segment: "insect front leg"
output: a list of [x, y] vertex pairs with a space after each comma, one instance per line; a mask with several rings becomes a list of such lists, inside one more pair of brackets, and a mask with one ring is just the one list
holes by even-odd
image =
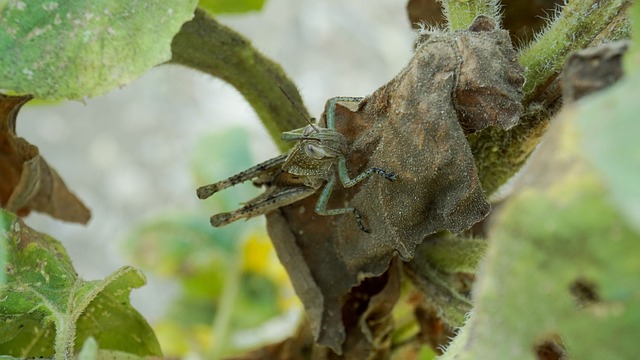
[[335, 115], [334, 117], [336, 102], [359, 102], [364, 98], [360, 97], [334, 97], [328, 100], [329, 104], [327, 111], [327, 119], [326, 117], [327, 124], [327, 128], [336, 129], [335, 124]]
[[227, 188], [231, 187], [248, 180], [253, 179], [263, 174], [274, 170], [282, 165], [286, 161], [287, 154], [284, 154], [266, 161], [241, 172], [226, 179], [219, 182], [203, 186], [197, 189], [197, 196], [201, 199], [205, 199], [217, 192]]
[[293, 203], [307, 197], [316, 192], [316, 188], [301, 186], [296, 187], [280, 188], [270, 188], [274, 191], [266, 196], [261, 195], [236, 211], [222, 213], [211, 216], [210, 221], [213, 227], [218, 227], [226, 225], [243, 218], [248, 219], [257, 216], [266, 214], [279, 208]]
[[354, 213], [358, 227], [363, 231], [367, 233], [371, 232], [363, 225], [362, 220], [362, 215], [357, 209], [353, 207], [349, 207], [334, 209], [327, 209], [327, 205], [333, 189], [336, 180], [335, 176], [329, 179], [322, 192], [316, 204], [315, 212], [320, 215], [327, 216], [343, 214], [348, 213]]
[[396, 174], [388, 172], [380, 168], [372, 167], [366, 170], [358, 175], [352, 179], [349, 176], [346, 164], [346, 160], [344, 156], [340, 156], [338, 166], [338, 174], [342, 183], [345, 188], [348, 188], [353, 186], [365, 179], [372, 174], [376, 174], [381, 176], [393, 182], [396, 178]]
[[[396, 174], [388, 172], [380, 168], [373, 167], [366, 170], [352, 179], [349, 177], [345, 158], [342, 154], [339, 158], [338, 171], [340, 179], [344, 187], [347, 188], [351, 187], [363, 180], [372, 174], [378, 174], [391, 181], [396, 180]], [[327, 127], [335, 130], [335, 107], [337, 102], [359, 102], [364, 98], [360, 97], [336, 97], [329, 99], [329, 105], [327, 111]]]

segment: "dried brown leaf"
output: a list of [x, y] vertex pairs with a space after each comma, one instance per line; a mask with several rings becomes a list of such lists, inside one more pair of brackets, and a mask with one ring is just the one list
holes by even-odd
[[58, 219], [75, 222], [86, 223], [90, 217], [90, 212], [73, 193], [69, 191], [60, 177], [46, 162], [39, 154], [38, 148], [30, 144], [22, 138], [16, 136], [15, 127], [17, 115], [21, 107], [30, 100], [32, 96], [7, 96], [0, 93], [0, 175], [0, 206], [23, 216], [27, 215], [32, 210], [46, 213]]
[[628, 42], [624, 41], [608, 43], [578, 51], [573, 54], [568, 58], [562, 75], [563, 99], [568, 102], [577, 100], [585, 96], [605, 88], [618, 81], [623, 75], [622, 58], [628, 47]]
[[[465, 230], [485, 217], [490, 209], [480, 184], [472, 155], [461, 122], [469, 132], [491, 125], [510, 127], [517, 121], [520, 111], [522, 76], [506, 31], [488, 29], [486, 22], [473, 24], [477, 32], [435, 33], [425, 36], [408, 66], [395, 78], [362, 101], [355, 111], [337, 105], [335, 115], [336, 127], [346, 137], [349, 144], [347, 163], [351, 178], [372, 166], [397, 174], [394, 183], [375, 175], [352, 188], [346, 189], [336, 186], [329, 202], [328, 209], [354, 206], [363, 214], [370, 234], [359, 229], [352, 215], [320, 216], [314, 212], [318, 194], [273, 212], [267, 216], [268, 229], [279, 257], [290, 275], [295, 289], [305, 306], [313, 334], [318, 342], [340, 353], [346, 345], [348, 321], [343, 310], [354, 288], [367, 279], [384, 274], [396, 253], [402, 260], [411, 260], [417, 246], [428, 235], [441, 230], [448, 230], [455, 233]], [[482, 108], [473, 107], [476, 101], [482, 102]]]
[[519, 66], [516, 52], [512, 46], [507, 30], [496, 30], [496, 25], [491, 19], [482, 16], [477, 18], [471, 26], [473, 30], [466, 36], [455, 37], [460, 56], [458, 78], [454, 95], [454, 102], [459, 115], [459, 120], [465, 130], [471, 132], [484, 129], [488, 126], [499, 126], [505, 129], [509, 129], [517, 124], [523, 109], [521, 102], [523, 97], [522, 86], [524, 82], [523, 69]]

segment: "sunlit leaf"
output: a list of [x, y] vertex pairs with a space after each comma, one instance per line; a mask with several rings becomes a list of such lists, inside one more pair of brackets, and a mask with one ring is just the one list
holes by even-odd
[[233, 13], [243, 13], [251, 11], [257, 11], [261, 10], [267, 0], [200, 0], [198, 6], [214, 14]]
[[196, 0], [118, 0], [62, 1], [34, 0], [30, 1], [11, 1], [0, 14], [0, 87], [20, 93], [28, 93], [40, 98], [53, 99], [78, 99], [102, 94], [116, 87], [125, 85], [151, 68], [171, 58], [170, 44], [181, 25], [192, 17], [196, 4]]

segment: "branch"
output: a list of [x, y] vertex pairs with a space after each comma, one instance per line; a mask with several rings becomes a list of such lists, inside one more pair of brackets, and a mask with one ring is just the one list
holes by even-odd
[[183, 25], [180, 31], [173, 39], [171, 63], [184, 65], [220, 78], [231, 84], [244, 96], [254, 109], [271, 136], [282, 151], [288, 150], [290, 144], [280, 141], [280, 133], [304, 126], [305, 120], [278, 87], [281, 87], [302, 110], [308, 116], [296, 86], [286, 75], [280, 66], [260, 53], [242, 36], [206, 15], [204, 11], [196, 10], [194, 18]]
[[453, 31], [467, 29], [478, 15], [485, 15], [494, 20], [496, 24], [500, 24], [500, 2], [497, 0], [472, 0], [468, 1], [454, 0], [441, 0], [444, 14], [446, 18], [449, 29]]
[[524, 86], [525, 95], [530, 98], [546, 88], [544, 84], [560, 73], [568, 55], [573, 52], [594, 45], [592, 41], [598, 37], [608, 40], [619, 37], [617, 33], [621, 26], [610, 29], [609, 25], [625, 18], [626, 10], [631, 4], [631, 0], [600, 1], [594, 0], [587, 1], [573, 1], [564, 6], [542, 33], [537, 35], [534, 42], [520, 53], [520, 62], [524, 69], [527, 81]]

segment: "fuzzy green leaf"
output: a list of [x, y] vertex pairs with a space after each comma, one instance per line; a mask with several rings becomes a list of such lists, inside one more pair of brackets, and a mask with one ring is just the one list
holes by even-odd
[[469, 320], [442, 359], [537, 359], [536, 348], [551, 339], [560, 339], [571, 357], [577, 359], [635, 359], [640, 349], [635, 334], [640, 333], [640, 262], [636, 259], [640, 249], [640, 236], [635, 219], [640, 158], [637, 154], [638, 103], [630, 98], [637, 92], [638, 79], [630, 78], [607, 91], [587, 98], [562, 112], [549, 129], [548, 136], [530, 163], [528, 177], [539, 179], [506, 202], [490, 234], [490, 246], [474, 291], [476, 307]]
[[77, 2], [65, 1], [34, 0], [30, 1], [11, 1], [0, 13], [0, 87], [20, 93], [29, 93], [44, 99], [76, 99], [100, 95], [116, 87], [125, 85], [151, 68], [171, 58], [171, 41], [183, 23], [191, 18], [196, 5], [196, 0], [92, 0]]
[[13, 214], [0, 210], [0, 217], [3, 228], [0, 234], [7, 245], [7, 281], [0, 291], [0, 353], [21, 357], [46, 357], [67, 358], [80, 348], [87, 337], [93, 336], [102, 349], [118, 350], [141, 356], [149, 355], [160, 356], [161, 352], [155, 336], [146, 321], [129, 304], [130, 289], [141, 287], [145, 282], [144, 274], [130, 267], [123, 267], [103, 280], [87, 281], [80, 279], [73, 268], [70, 260], [60, 243], [48, 236], [32, 230]]

